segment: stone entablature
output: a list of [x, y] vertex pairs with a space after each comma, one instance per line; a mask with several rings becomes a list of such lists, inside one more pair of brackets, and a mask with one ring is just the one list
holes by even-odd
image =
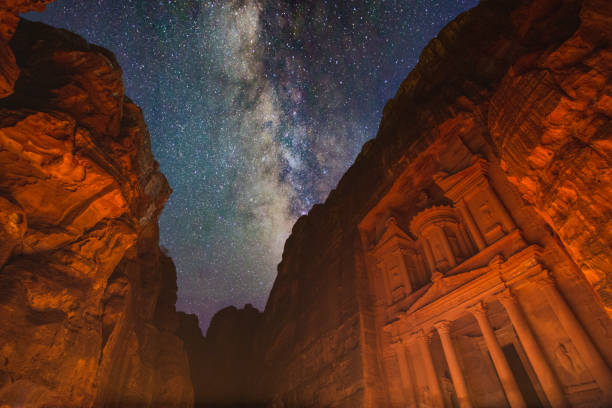
[[462, 314], [469, 305], [484, 299], [510, 286], [523, 282], [543, 271], [542, 266], [538, 260], [540, 248], [536, 246], [530, 246], [504, 262], [501, 256], [494, 259], [489, 266], [447, 277], [441, 277], [405, 312], [400, 315], [398, 320], [388, 326], [398, 330], [394, 334], [400, 335], [409, 330], [429, 329], [438, 320], [454, 320]]
[[[510, 349], [519, 354], [523, 365], [527, 367], [540, 401], [546, 401], [553, 407], [570, 407], [567, 389], [559, 381], [559, 374], [540, 344], [537, 336], [525, 317], [518, 294], [538, 292], [552, 311], [575, 349], [575, 355], [569, 358], [579, 360], [593, 377], [592, 383], [581, 383], [581, 389], [601, 393], [601, 401], [612, 401], [612, 372], [601, 354], [562, 295], [546, 265], [548, 250], [537, 245], [529, 245], [498, 194], [489, 181], [487, 161], [475, 155], [470, 166], [454, 174], [438, 173], [434, 178], [436, 184], [453, 204], [430, 205], [409, 219], [400, 219], [402, 225], [409, 221], [409, 232], [404, 231], [395, 217], [388, 217], [382, 236], [370, 251], [377, 264], [376, 277], [382, 277], [385, 293], [383, 330], [387, 333], [392, 354], [396, 360], [403, 403], [408, 407], [427, 406], [439, 407], [450, 406], [470, 407], [474, 405], [473, 385], [476, 374], [464, 371], [461, 362], [466, 341], [477, 345], [482, 361], [481, 365], [490, 367], [488, 375], [495, 373], [503, 392], [499, 394], [512, 408], [529, 406], [523, 389], [525, 381], [516, 378], [516, 358], [513, 363]], [[454, 334], [457, 330], [471, 332], [461, 340], [463, 349], [458, 347]], [[446, 376], [440, 376], [440, 367], [446, 367]], [[497, 310], [492, 317], [490, 307]], [[435, 347], [430, 341], [436, 337]]]
[[[466, 277], [469, 283], [452, 288], [447, 293], [440, 295], [440, 291], [433, 287], [422, 296], [423, 300], [401, 315], [398, 320], [388, 324], [384, 329], [391, 333], [395, 343], [417, 348], [420, 352], [421, 361], [408, 361], [404, 349], [395, 347], [401, 372], [408, 372], [408, 363], [418, 366], [427, 374], [429, 402], [419, 401], [419, 391], [414, 389], [414, 384], [406, 385], [411, 391], [407, 398], [410, 407], [422, 403], [429, 403], [435, 406], [445, 407], [444, 397], [434, 368], [428, 342], [434, 330], [439, 334], [460, 407], [472, 407], [464, 376], [458, 361], [450, 334], [452, 322], [471, 313], [477, 322], [511, 408], [527, 406], [510, 366], [488, 318], [486, 305], [495, 302], [501, 303], [506, 311], [516, 334], [548, 400], [553, 407], [565, 407], [569, 406], [563, 390], [524, 316], [519, 302], [513, 292], [525, 285], [536, 285], [540, 290], [568, 334], [582, 360], [593, 376], [595, 382], [604, 393], [604, 401], [609, 401], [612, 382], [612, 372], [556, 286], [554, 280], [538, 261], [539, 249], [532, 245], [506, 262], [495, 262], [476, 278]], [[427, 299], [432, 293], [435, 300]], [[438, 283], [451, 278], [441, 278]]]
[[[405, 309], [423, 293], [414, 293], [444, 275], [451, 275], [485, 266], [494, 256], [499, 255], [507, 258], [517, 251], [523, 249], [526, 245], [515, 225], [486, 178], [486, 162], [478, 157], [472, 166], [454, 175], [439, 175], [436, 181], [450, 199], [458, 199], [453, 206], [445, 205], [435, 205], [423, 210], [413, 217], [410, 222], [410, 230], [412, 237], [399, 226], [396, 218], [392, 216], [387, 219], [383, 234], [371, 251], [377, 261], [377, 272], [382, 278], [385, 289], [385, 301], [388, 306], [394, 305], [390, 314], [399, 309]], [[475, 223], [472, 213], [482, 216], [484, 210], [486, 222]], [[469, 210], [477, 202], [476, 210]]]

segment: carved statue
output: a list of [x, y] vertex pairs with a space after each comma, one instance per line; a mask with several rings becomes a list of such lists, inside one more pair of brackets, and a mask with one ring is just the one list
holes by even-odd
[[573, 351], [573, 347], [563, 344], [559, 344], [555, 351], [555, 355], [563, 368], [569, 373], [577, 377], [585, 368], [581, 361], [575, 358], [575, 352]]

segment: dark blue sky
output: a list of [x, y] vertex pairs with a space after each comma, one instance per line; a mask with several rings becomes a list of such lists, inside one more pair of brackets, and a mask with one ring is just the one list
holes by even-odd
[[143, 109], [155, 154], [174, 191], [160, 219], [161, 245], [167, 248], [177, 267], [179, 291], [178, 309], [198, 314], [203, 330], [216, 310], [228, 305], [250, 303], [262, 309], [272, 285], [284, 243], [295, 220], [315, 203], [324, 201], [367, 140], [375, 136], [383, 107], [415, 64], [423, 47], [450, 21], [460, 13], [476, 5], [477, 0], [295, 1], [267, 0], [139, 0], [57, 0], [42, 13], [31, 13], [25, 17], [68, 29], [114, 52], [123, 69], [127, 95]]

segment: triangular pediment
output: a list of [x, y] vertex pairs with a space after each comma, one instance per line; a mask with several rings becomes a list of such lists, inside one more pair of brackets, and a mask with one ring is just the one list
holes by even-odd
[[402, 242], [406, 244], [406, 246], [410, 245], [413, 241], [408, 234], [403, 231], [395, 222], [389, 222], [382, 236], [373, 250], [378, 251], [392, 244]]
[[463, 170], [451, 175], [442, 172], [434, 176], [436, 184], [444, 191], [446, 196], [454, 201], [459, 200], [470, 188], [479, 183], [483, 182], [488, 171], [488, 165], [486, 160], [478, 156], [474, 156], [472, 165]]
[[488, 267], [485, 267], [458, 274], [447, 276], [442, 276], [434, 281], [430, 288], [415, 302], [411, 306], [405, 314], [409, 314], [441, 298], [457, 289], [467, 284], [476, 278], [484, 274], [488, 271]]

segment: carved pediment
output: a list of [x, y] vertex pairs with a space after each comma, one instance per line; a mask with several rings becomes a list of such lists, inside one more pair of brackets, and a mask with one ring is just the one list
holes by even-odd
[[488, 165], [486, 160], [478, 156], [474, 156], [472, 165], [463, 170], [451, 175], [444, 173], [440, 173], [435, 176], [434, 177], [436, 184], [444, 191], [446, 196], [455, 202], [465, 195], [471, 190], [475, 188], [479, 185], [486, 182], [486, 176], [488, 172]]
[[488, 268], [486, 267], [454, 275], [444, 276], [438, 272], [433, 274], [432, 279], [433, 283], [425, 293], [415, 302], [411, 306], [405, 313], [409, 314], [441, 298], [447, 294], [464, 285], [487, 272]]
[[395, 245], [402, 243], [407, 247], [412, 246], [414, 241], [398, 226], [396, 221], [392, 216], [386, 223], [386, 228], [382, 236], [374, 248], [374, 252], [380, 252], [389, 248], [391, 248]]

